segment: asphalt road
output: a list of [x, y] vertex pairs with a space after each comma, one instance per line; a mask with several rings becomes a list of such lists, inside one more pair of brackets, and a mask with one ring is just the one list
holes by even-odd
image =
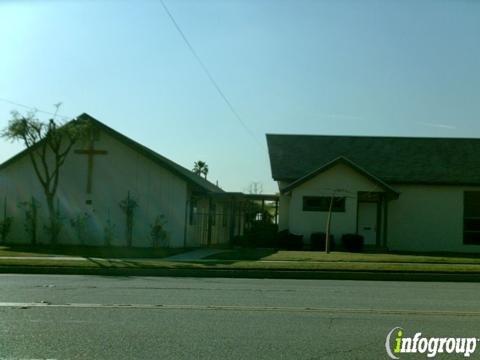
[[[385, 340], [387, 334], [393, 327], [401, 326], [409, 336], [421, 331], [425, 336], [456, 337], [480, 337], [480, 283], [430, 283], [300, 280], [125, 277], [0, 275], [0, 359], [298, 359], [386, 359]], [[471, 358], [480, 358], [480, 347]], [[409, 355], [401, 355], [405, 359], [416, 358]], [[460, 358], [457, 356], [445, 356], [437, 358]]]

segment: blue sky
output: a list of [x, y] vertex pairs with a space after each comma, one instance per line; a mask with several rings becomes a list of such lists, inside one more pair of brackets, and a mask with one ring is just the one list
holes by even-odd
[[[277, 188], [271, 178], [264, 133], [480, 137], [480, 1], [265, 1], [164, 1], [193, 46], [237, 111], [254, 134], [246, 132], [232, 114], [186, 46], [158, 1], [0, 1], [0, 97], [53, 112], [53, 103], [64, 102], [60, 113], [72, 116], [87, 112], [112, 127], [188, 168], [198, 159], [206, 160], [210, 167], [209, 178], [227, 190], [244, 192], [252, 181], [263, 182], [264, 192], [275, 192]], [[15, 154], [22, 147], [0, 140], [0, 162]], [[10, 111], [21, 107], [0, 101], [0, 127], [7, 125]]]

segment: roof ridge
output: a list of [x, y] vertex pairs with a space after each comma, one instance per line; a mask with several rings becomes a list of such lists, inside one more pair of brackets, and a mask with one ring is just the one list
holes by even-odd
[[370, 136], [322, 135], [267, 135], [267, 140], [273, 180], [290, 182], [299, 179], [332, 159], [342, 155], [389, 184], [405, 182], [423, 184], [480, 185], [480, 138], [391, 137]]
[[[166, 163], [172, 167], [179, 172], [185, 172], [191, 177], [190, 180], [196, 182], [200, 186], [209, 191], [224, 192], [221, 188], [206, 179], [203, 178], [197, 174], [168, 158], [155, 151], [144, 145], [136, 141], [114, 129], [102, 122], [87, 113], [83, 113], [77, 118], [87, 118], [91, 121], [93, 121], [115, 136], [120, 137], [119, 140], [123, 140], [129, 142], [131, 146], [136, 147], [140, 147], [142, 150], [148, 152], [144, 155], [149, 155], [153, 156]], [[206, 188], [207, 186], [212, 188], [208, 189]], [[181, 175], [186, 175], [184, 174], [178, 174]]]
[[350, 138], [380, 139], [407, 139], [438, 140], [446, 140], [444, 139], [453, 140], [480, 140], [480, 137], [445, 137], [423, 136], [412, 136], [390, 135], [349, 135], [327, 134], [296, 134], [274, 133], [266, 133], [267, 138], [272, 136], [275, 137], [315, 137]]
[[[122, 141], [128, 143], [125, 145], [129, 146], [135, 150], [141, 152], [145, 156], [150, 157], [152, 161], [162, 162], [161, 163], [179, 176], [187, 181], [191, 181], [199, 187], [209, 192], [225, 192], [221, 188], [212, 183], [173, 161], [140, 143], [132, 139], [121, 133], [95, 118], [89, 114], [84, 112], [75, 119], [88, 119], [111, 135], [117, 138], [118, 141]], [[24, 149], [0, 164], [0, 170], [15, 162], [27, 153], [28, 149]]]

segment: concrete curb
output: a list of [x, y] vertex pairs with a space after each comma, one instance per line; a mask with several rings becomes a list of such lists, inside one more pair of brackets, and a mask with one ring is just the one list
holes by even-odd
[[0, 274], [43, 274], [76, 275], [121, 276], [154, 276], [177, 277], [207, 277], [230, 278], [289, 279], [310, 279], [353, 280], [388, 281], [446, 282], [480, 282], [480, 273], [451, 273], [429, 272], [406, 272], [372, 271], [347, 271], [309, 270], [231, 269], [184, 269], [150, 268], [87, 268], [83, 267], [27, 266], [0, 266]]

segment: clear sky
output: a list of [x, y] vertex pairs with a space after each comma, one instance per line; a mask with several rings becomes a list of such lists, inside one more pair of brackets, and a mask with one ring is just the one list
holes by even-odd
[[[252, 181], [263, 182], [264, 192], [275, 192], [266, 151], [265, 133], [480, 137], [480, 1], [387, 1], [283, 1], [279, 0], [241, 1], [164, 1], [189, 40], [241, 117], [254, 134], [255, 139], [237, 121], [190, 52], [158, 1], [0, 1], [0, 97], [53, 112], [53, 103], [64, 102], [60, 113], [73, 116], [86, 112], [121, 132], [188, 168], [198, 159], [206, 161], [210, 168], [209, 179], [230, 191], [244, 191]], [[22, 147], [0, 140], [0, 162], [15, 154]], [[0, 127], [6, 126], [10, 111], [21, 107], [0, 101]]]

